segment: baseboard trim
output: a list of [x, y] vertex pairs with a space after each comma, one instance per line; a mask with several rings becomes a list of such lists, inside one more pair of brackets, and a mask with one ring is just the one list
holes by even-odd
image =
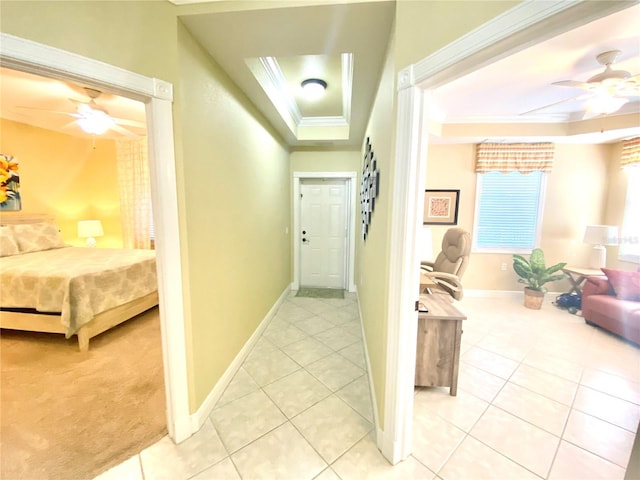
[[[471, 289], [464, 291], [464, 296], [470, 298], [521, 298], [524, 294], [524, 290], [515, 291], [495, 290], [489, 290]], [[554, 297], [561, 294], [565, 292], [553, 292], [549, 291], [545, 294], [550, 298], [556, 298]]]
[[375, 393], [375, 389], [372, 378], [372, 372], [369, 354], [368, 351], [366, 339], [366, 335], [362, 319], [363, 317], [361, 310], [361, 305], [358, 294], [357, 287], [354, 286], [354, 291], [356, 295], [358, 307], [358, 311], [361, 330], [363, 347], [364, 351], [367, 375], [369, 384], [370, 398], [372, 406], [373, 417], [376, 434], [376, 441], [379, 449], [383, 443], [384, 431], [379, 428], [380, 423], [379, 419], [377, 403]]
[[511, 298], [518, 297], [523, 295], [523, 291], [515, 291], [493, 290], [467, 289], [464, 292], [464, 297], [473, 298]]
[[275, 315], [278, 309], [285, 299], [290, 291], [292, 286], [288, 285], [254, 332], [248, 340], [210, 392], [200, 407], [195, 413], [191, 415], [191, 423], [192, 433], [197, 432], [203, 426], [216, 404], [254, 346]]

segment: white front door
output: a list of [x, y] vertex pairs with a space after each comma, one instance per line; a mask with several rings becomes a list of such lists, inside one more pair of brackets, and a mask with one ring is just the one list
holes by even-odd
[[347, 243], [347, 211], [346, 204], [347, 182], [343, 179], [306, 179], [301, 182], [300, 189], [300, 285], [304, 287], [345, 288], [345, 279]]

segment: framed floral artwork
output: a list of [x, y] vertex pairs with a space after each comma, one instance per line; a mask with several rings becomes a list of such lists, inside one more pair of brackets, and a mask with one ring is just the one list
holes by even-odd
[[460, 190], [425, 190], [424, 208], [423, 225], [457, 225]]
[[21, 199], [19, 190], [20, 182], [18, 160], [12, 156], [0, 154], [0, 210], [9, 211], [17, 211], [21, 210]]

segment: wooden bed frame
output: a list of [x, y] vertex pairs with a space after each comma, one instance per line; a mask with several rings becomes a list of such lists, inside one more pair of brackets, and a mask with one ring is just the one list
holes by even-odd
[[[81, 327], [77, 333], [79, 350], [86, 353], [89, 349], [89, 340], [94, 337], [126, 321], [158, 304], [158, 294], [157, 290], [145, 296], [95, 315], [93, 319]], [[0, 310], [0, 328], [16, 330], [50, 333], [65, 333], [67, 329], [61, 324], [61, 314], [44, 314], [19, 312]], [[40, 214], [24, 214], [18, 213], [12, 214], [4, 212], [0, 216], [0, 225], [31, 223], [45, 221], [53, 221], [53, 216]]]

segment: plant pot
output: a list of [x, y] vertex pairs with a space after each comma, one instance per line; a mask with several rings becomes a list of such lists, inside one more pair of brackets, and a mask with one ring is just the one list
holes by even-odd
[[524, 291], [524, 306], [527, 308], [540, 310], [544, 299], [544, 292], [536, 290], [533, 290], [525, 286]]

